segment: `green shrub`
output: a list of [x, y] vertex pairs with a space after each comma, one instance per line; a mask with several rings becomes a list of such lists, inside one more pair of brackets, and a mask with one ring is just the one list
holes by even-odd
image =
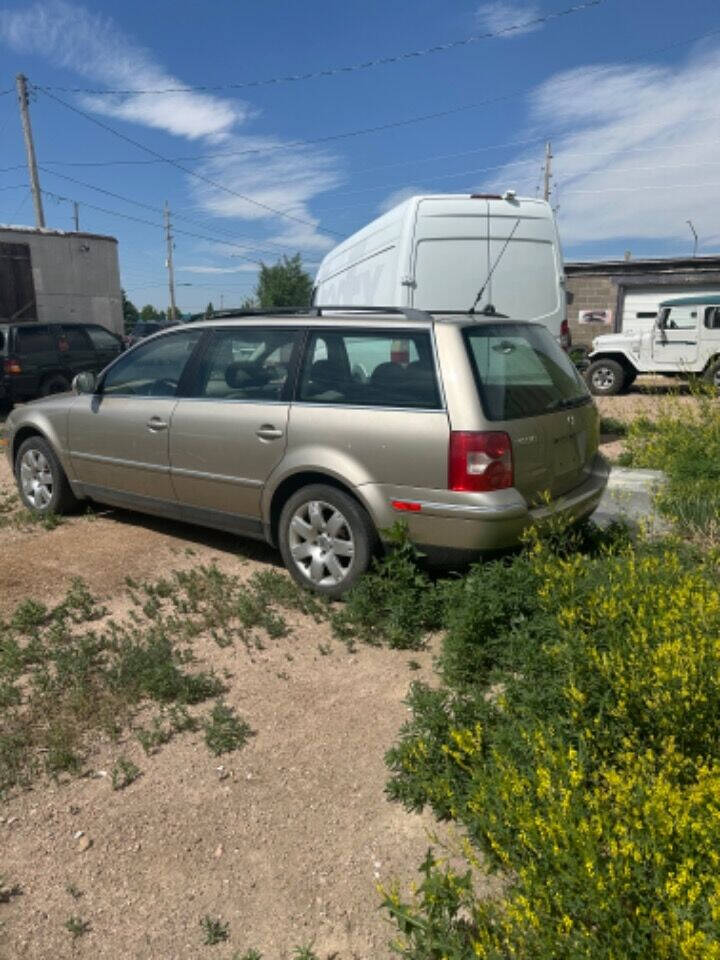
[[[396, 889], [385, 891], [385, 904], [401, 931], [395, 950], [411, 960], [526, 957], [535, 960], [638, 960], [649, 957], [667, 960], [720, 958], [720, 570], [716, 560], [671, 541], [633, 546], [619, 539], [609, 550], [564, 551], [538, 539], [508, 565], [474, 569], [448, 609], [448, 633], [441, 659], [445, 685], [438, 690], [415, 684], [409, 697], [413, 717], [387, 759], [393, 774], [387, 792], [415, 811], [428, 803], [439, 817], [461, 821], [473, 846], [467, 850], [467, 874], [426, 860], [423, 884], [409, 900]], [[474, 895], [472, 876], [480, 862], [473, 849], [482, 855], [482, 864], [506, 879], [503, 897], [485, 901]], [[494, 577], [496, 589], [506, 583], [507, 599], [492, 600], [488, 592]]]
[[386, 535], [389, 543], [388, 552], [357, 584], [349, 593], [341, 610], [333, 615], [331, 622], [335, 635], [349, 644], [358, 639], [371, 644], [385, 643], [395, 649], [420, 649], [425, 645], [427, 633], [442, 624], [443, 592], [418, 565], [420, 554], [408, 538], [406, 527], [397, 523]]

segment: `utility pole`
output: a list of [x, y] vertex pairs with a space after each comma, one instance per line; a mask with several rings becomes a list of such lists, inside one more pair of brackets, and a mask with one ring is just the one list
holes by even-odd
[[164, 208], [164, 218], [166, 234], [167, 248], [167, 255], [166, 264], [168, 271], [170, 305], [172, 316], [173, 323], [176, 319], [175, 286], [174, 277], [173, 254], [173, 241], [171, 229], [170, 212], [168, 204], [166, 200]]
[[35, 212], [36, 226], [40, 228], [45, 228], [45, 222], [38, 176], [37, 166], [29, 113], [29, 101], [27, 89], [27, 78], [19, 73], [16, 78], [16, 84], [27, 157], [29, 177]]
[[74, 201], [73, 204], [73, 212], [74, 226], [75, 232], [79, 232], [79, 206], [78, 202]]
[[552, 177], [551, 166], [553, 157], [550, 140], [546, 144], [544, 171], [544, 187], [543, 196], [546, 201], [550, 200], [551, 190], [551, 181]]

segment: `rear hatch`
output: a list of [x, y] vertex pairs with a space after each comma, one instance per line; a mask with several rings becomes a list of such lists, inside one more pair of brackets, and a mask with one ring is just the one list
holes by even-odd
[[514, 486], [531, 503], [539, 502], [547, 494], [555, 498], [579, 486], [589, 477], [598, 447], [598, 414], [584, 381], [564, 352], [545, 328], [536, 324], [480, 322], [463, 330], [484, 413], [493, 430], [505, 431], [512, 440], [514, 476]]

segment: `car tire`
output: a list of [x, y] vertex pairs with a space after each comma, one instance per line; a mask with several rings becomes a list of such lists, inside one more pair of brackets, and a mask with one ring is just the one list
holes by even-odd
[[626, 375], [623, 366], [615, 360], [609, 359], [599, 359], [590, 363], [585, 373], [585, 378], [590, 390], [593, 395], [604, 396], [617, 395], [623, 390], [626, 384]]
[[280, 517], [278, 531], [279, 545], [283, 560], [291, 576], [301, 586], [329, 598], [338, 598], [348, 591], [367, 570], [377, 541], [377, 535], [369, 515], [353, 497], [330, 485], [314, 484], [302, 488], [293, 494], [284, 505]]
[[720, 359], [716, 359], [715, 361], [711, 362], [703, 374], [703, 380], [711, 386], [715, 387], [716, 391], [720, 396]]
[[67, 392], [71, 389], [71, 385], [67, 377], [62, 374], [50, 374], [41, 381], [40, 392], [43, 397], [55, 394]]
[[20, 497], [24, 505], [33, 512], [40, 515], [67, 513], [77, 507], [78, 501], [73, 493], [66, 475], [57, 457], [49, 443], [38, 435], [27, 438], [20, 446], [15, 457], [15, 477]]

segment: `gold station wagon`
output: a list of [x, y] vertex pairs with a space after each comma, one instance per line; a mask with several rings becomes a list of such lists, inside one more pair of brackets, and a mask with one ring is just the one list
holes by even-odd
[[231, 531], [277, 545], [294, 580], [327, 596], [340, 596], [365, 571], [385, 532], [399, 517], [406, 520], [411, 538], [425, 554], [449, 562], [516, 545], [527, 525], [555, 510], [580, 520], [594, 511], [606, 485], [609, 466], [598, 452], [598, 414], [584, 382], [553, 337], [540, 325], [472, 314], [434, 315], [409, 309], [336, 308], [262, 315], [238, 314], [174, 328], [151, 337], [118, 358], [98, 376], [79, 374], [72, 392], [14, 408], [7, 422], [7, 450], [23, 502], [34, 512], [65, 512], [85, 499]]

